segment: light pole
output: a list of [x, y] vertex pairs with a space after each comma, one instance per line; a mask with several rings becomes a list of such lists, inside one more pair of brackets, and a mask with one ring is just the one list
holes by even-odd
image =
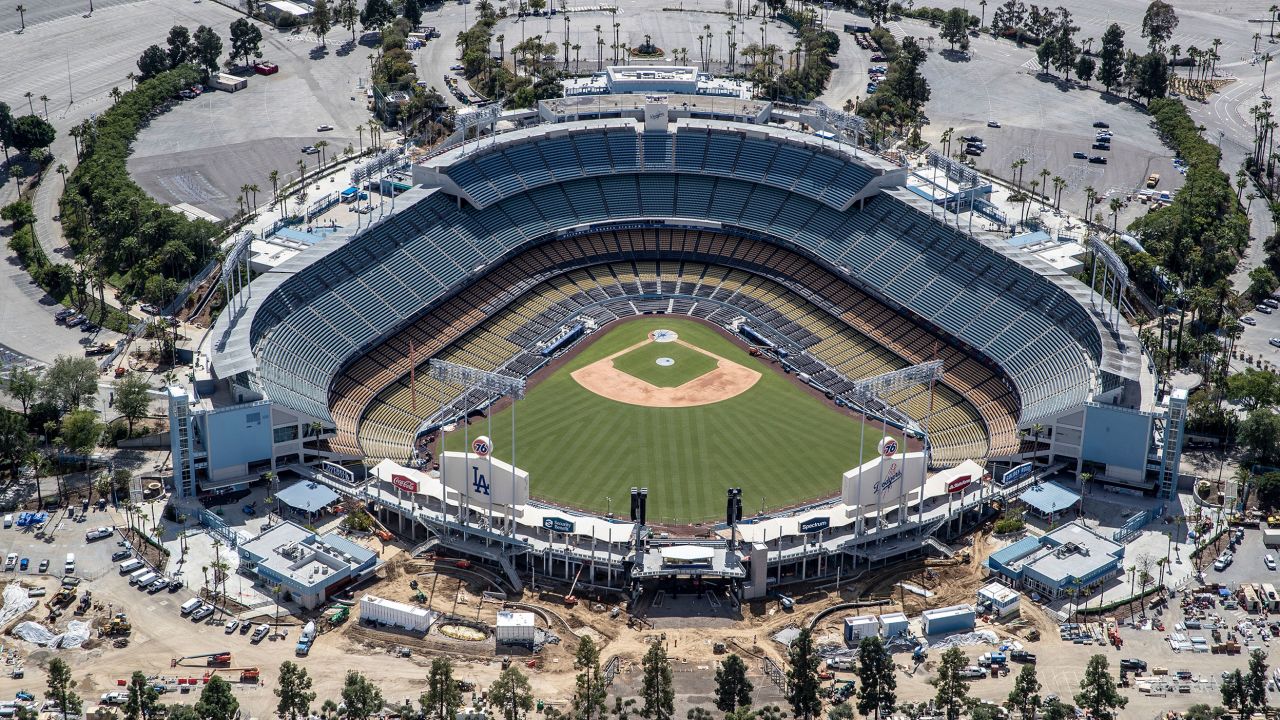
[[607, 506], [608, 510], [607, 511], [607, 516], [611, 518], [613, 514], [611, 508], [611, 497], [606, 495]]

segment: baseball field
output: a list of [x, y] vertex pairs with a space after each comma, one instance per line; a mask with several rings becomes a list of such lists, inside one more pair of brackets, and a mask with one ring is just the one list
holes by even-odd
[[[744, 512], [790, 505], [839, 492], [841, 474], [859, 462], [860, 421], [802, 390], [737, 344], [697, 321], [654, 316], [607, 327], [586, 340], [585, 349], [532, 388], [515, 409], [519, 444], [514, 463], [530, 472], [533, 496], [593, 511], [626, 514], [630, 487], [649, 487], [649, 521], [694, 522], [723, 518], [726, 487], [742, 487]], [[470, 435], [490, 434], [496, 457], [511, 461], [511, 409], [472, 424]], [[878, 425], [866, 428], [864, 454], [870, 460], [880, 437]], [[447, 434], [446, 448], [460, 451], [465, 445], [462, 431]]]

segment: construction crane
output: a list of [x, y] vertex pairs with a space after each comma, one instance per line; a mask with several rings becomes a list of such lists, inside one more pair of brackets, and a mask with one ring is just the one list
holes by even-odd
[[247, 667], [229, 668], [215, 668], [205, 673], [204, 680], [207, 683], [212, 676], [218, 673], [239, 673], [239, 682], [244, 683], [254, 683], [259, 681], [260, 677], [260, 670], [256, 667]]
[[566, 607], [575, 607], [579, 601], [573, 594], [583, 569], [583, 566], [580, 566], [569, 591], [564, 598], [564, 603]]
[[206, 666], [229, 666], [231, 662], [231, 651], [219, 651], [215, 652], [179, 657], [171, 660], [171, 667], [177, 667], [187, 660], [206, 658]]

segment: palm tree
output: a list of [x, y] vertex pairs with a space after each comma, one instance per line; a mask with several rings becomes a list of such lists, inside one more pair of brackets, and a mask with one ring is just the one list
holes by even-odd
[[126, 77], [130, 80], [131, 84], [131, 90], [136, 88], [136, 81], [139, 76], [133, 72], [129, 72]]
[[1042, 168], [1042, 170], [1038, 173], [1041, 178], [1041, 186], [1044, 190], [1045, 200], [1048, 201], [1048, 190], [1049, 186], [1048, 179], [1052, 173], [1046, 168]]
[[1014, 174], [1015, 187], [1021, 188], [1021, 170], [1028, 162], [1026, 158], [1019, 158], [1011, 163], [1011, 169]]
[[1065, 180], [1060, 176], [1055, 175], [1052, 180], [1054, 186], [1055, 198], [1054, 202], [1055, 210], [1060, 210], [1060, 205], [1061, 195], [1067, 184]]
[[1113, 215], [1113, 234], [1117, 234], [1118, 218], [1118, 213], [1125, 205], [1123, 201], [1120, 197], [1113, 197], [1109, 202], [1109, 207]]
[[278, 185], [280, 174], [278, 170], [272, 170], [269, 174], [268, 179], [272, 186], [272, 205], [273, 209], [278, 205], [280, 201]]
[[34, 115], [33, 101], [34, 95], [31, 91], [24, 92], [24, 97], [28, 100], [29, 104], [29, 114]]
[[582, 47], [580, 43], [576, 43], [571, 46], [574, 51], [574, 71], [575, 75], [580, 73], [580, 51]]
[[248, 185], [248, 192], [252, 194], [252, 209], [256, 211], [257, 205], [256, 198], [256, 194], [260, 191], [260, 187], [255, 183], [251, 183], [253, 184]]
[[327, 148], [329, 144], [327, 140], [321, 140], [314, 145], [319, 150], [318, 163], [319, 170], [323, 170], [324, 165], [325, 148]]
[[64, 183], [64, 188], [66, 183], [66, 178], [69, 171], [67, 167], [64, 163], [59, 163], [56, 168], [55, 171], [62, 176]]
[[309, 433], [312, 437], [315, 444], [313, 448], [315, 452], [317, 459], [319, 459], [320, 446], [320, 436], [324, 426], [319, 421], [313, 421], [308, 425]]
[[48, 111], [47, 106], [50, 98], [46, 95], [42, 94], [38, 99], [42, 101], [43, 107], [43, 112], [45, 120], [48, 120]]
[[604, 43], [601, 33], [602, 33], [602, 26], [598, 24], [594, 27], [597, 34], [597, 52], [598, 56], [597, 61], [597, 71], [602, 70], [602, 54]]
[[21, 22], [20, 32], [25, 31], [25, 13], [26, 9], [24, 5], [18, 4], [15, 9], [20, 15], [20, 24]]
[[1086, 206], [1084, 214], [1084, 220], [1087, 226], [1090, 221], [1092, 207], [1097, 196], [1096, 192], [1092, 186], [1086, 186], [1085, 190], [1086, 200]]
[[978, 3], [981, 9], [980, 28], [985, 27], [985, 9], [988, 3], [988, 0], [980, 0]]

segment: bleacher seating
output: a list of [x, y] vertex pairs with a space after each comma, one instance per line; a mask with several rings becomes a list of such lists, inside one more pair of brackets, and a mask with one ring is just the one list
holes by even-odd
[[[949, 464], [1016, 445], [1014, 395], [982, 364], [950, 348], [944, 348], [935, 336], [913, 327], [874, 339], [865, 331], [888, 310], [799, 255], [760, 242], [739, 240], [707, 231], [606, 232], [565, 239], [528, 250], [507, 264], [524, 272], [503, 274], [507, 287], [490, 283], [474, 286], [453, 300], [452, 305], [425, 316], [403, 334], [419, 340], [410, 358], [406, 339], [399, 337], [346, 369], [335, 386], [331, 402], [342, 437], [358, 426], [358, 443], [347, 448], [353, 453], [407, 459], [417, 426], [463, 392], [461, 388], [446, 388], [426, 379], [425, 362], [430, 355], [469, 365], [524, 375], [541, 366], [536, 342], [555, 336], [562, 326], [585, 314], [605, 321], [645, 312], [676, 313], [708, 319], [720, 311], [720, 321], [745, 313], [782, 343], [803, 351], [792, 359], [835, 391], [849, 388], [857, 380], [928, 359], [936, 351], [945, 364], [946, 382], [933, 389], [918, 386], [886, 398], [916, 419], [927, 420], [936, 463]], [[409, 383], [408, 363], [419, 363], [416, 392]], [[470, 308], [501, 306], [500, 311], [477, 314]], [[576, 258], [580, 268], [565, 270], [565, 258]], [[660, 259], [678, 250], [687, 260]], [[663, 287], [662, 299], [651, 298], [658, 286]]]
[[[410, 353], [420, 361], [443, 352], [463, 352], [493, 366], [512, 360], [528, 365], [519, 351], [559, 322], [552, 311], [571, 300], [617, 316], [641, 293], [662, 293], [667, 307], [723, 322], [734, 307], [752, 313], [789, 340], [834, 384], [904, 362], [943, 358], [951, 388], [972, 401], [987, 427], [991, 454], [1014, 447], [1014, 422], [1025, 425], [1085, 401], [1103, 351], [1103, 339], [1086, 309], [1045, 277], [916, 210], [898, 191], [885, 191], [840, 210], [876, 172], [781, 135], [772, 142], [752, 133], [687, 126], [672, 134], [644, 134], [618, 125], [485, 145], [445, 170], [479, 205], [460, 203], [446, 192], [412, 190], [397, 213], [289, 277], [258, 303], [248, 335], [262, 384], [275, 402], [319, 418], [332, 417], [342, 431], [336, 444], [356, 450], [355, 429], [373, 398], [407, 374]], [[699, 218], [718, 223], [726, 232], [623, 230], [539, 244], [559, 232], [588, 223], [670, 217]], [[481, 319], [503, 316], [501, 335], [469, 340]], [[706, 264], [694, 275], [666, 262], [674, 257], [686, 263], [699, 254]], [[895, 399], [918, 411], [925, 399], [909, 393]], [[545, 307], [529, 292], [546, 282]], [[664, 301], [645, 298], [642, 307], [655, 309]], [[352, 373], [377, 361], [381, 370]], [[975, 358], [999, 365], [999, 375]], [[776, 244], [741, 238], [777, 238]]]

